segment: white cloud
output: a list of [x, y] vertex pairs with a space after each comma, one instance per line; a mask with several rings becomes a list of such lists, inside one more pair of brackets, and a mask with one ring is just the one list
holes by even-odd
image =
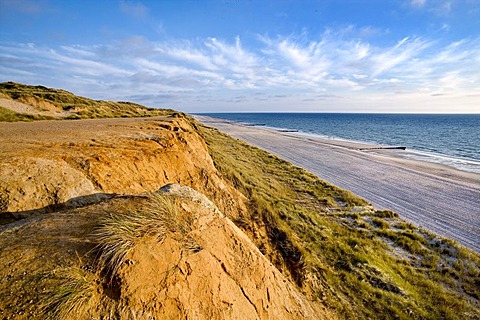
[[[230, 41], [214, 38], [191, 40], [175, 40], [159, 42], [137, 37], [104, 45], [89, 46], [79, 45], [66, 45], [55, 48], [40, 47], [33, 44], [0, 44], [1, 81], [11, 80], [60, 87], [80, 94], [99, 98], [124, 100], [128, 97], [137, 97], [143, 103], [156, 106], [171, 98], [176, 107], [195, 105], [212, 106], [230, 103], [239, 106], [257, 102], [265, 108], [282, 94], [287, 94], [290, 103], [297, 97], [304, 107], [313, 106], [318, 99], [332, 103], [340, 99], [319, 98], [318, 94], [340, 97], [343, 104], [351, 104], [383, 101], [381, 97], [405, 102], [405, 96], [426, 98], [434, 95], [437, 102], [443, 99], [440, 93], [472, 100], [480, 85], [480, 38], [459, 40], [451, 43], [416, 37], [404, 37], [388, 45], [381, 45], [329, 31], [314, 39], [309, 39], [307, 34], [274, 37], [260, 36], [258, 46], [245, 46], [239, 37]], [[255, 96], [255, 92], [266, 92], [261, 97]], [[283, 104], [287, 98], [281, 98]]]
[[394, 68], [406, 62], [411, 61], [417, 56], [421, 55], [422, 51], [429, 47], [432, 44], [417, 38], [411, 41], [408, 36], [398, 42], [394, 47], [385, 49], [378, 49], [377, 54], [373, 55], [371, 60], [374, 66], [373, 69], [373, 76], [377, 76], [390, 71]]
[[446, 32], [450, 31], [450, 25], [445, 23], [444, 23], [440, 29], [442, 31], [446, 31]]
[[427, 1], [428, 0], [411, 0], [410, 3], [412, 6], [417, 7], [424, 7]]

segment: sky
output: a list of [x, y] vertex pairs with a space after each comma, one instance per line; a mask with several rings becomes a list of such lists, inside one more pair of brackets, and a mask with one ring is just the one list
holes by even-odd
[[261, 0], [189, 1], [159, 0], [155, 1], [35, 0], [0, 0], [0, 82], [11, 81], [65, 89], [76, 94], [97, 99], [132, 101], [152, 107], [169, 108], [191, 113], [214, 112], [356, 112], [393, 113], [480, 113], [480, 0], [323, 0], [313, 1]]

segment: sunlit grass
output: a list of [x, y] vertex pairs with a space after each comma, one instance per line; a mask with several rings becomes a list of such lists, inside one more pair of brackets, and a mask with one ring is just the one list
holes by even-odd
[[139, 240], [147, 235], [157, 237], [160, 242], [169, 233], [175, 234], [176, 237], [185, 237], [188, 232], [191, 231], [192, 217], [184, 214], [175, 203], [174, 199], [168, 196], [158, 193], [154, 193], [148, 196], [148, 204], [136, 210], [131, 210], [125, 213], [112, 213], [100, 220], [100, 224], [95, 233], [95, 238], [98, 243], [97, 249], [98, 253], [98, 263], [100, 267], [109, 277], [113, 277], [124, 262], [127, 255], [134, 247]]
[[18, 113], [2, 107], [0, 107], [0, 122], [5, 122], [26, 121], [47, 120], [51, 120], [56, 118], [54, 118], [49, 116], [45, 116], [36, 114], [30, 114]]
[[125, 212], [113, 212], [101, 218], [91, 239], [98, 245], [94, 248], [95, 258], [87, 264], [81, 262], [76, 266], [69, 267], [58, 270], [44, 277], [57, 282], [55, 289], [47, 293], [45, 299], [40, 303], [44, 314], [53, 319], [66, 319], [115, 318], [125, 307], [120, 299], [121, 285], [118, 272], [126, 260], [130, 251], [143, 239], [148, 236], [157, 238], [159, 242], [169, 235], [182, 242], [185, 249], [196, 253], [202, 249], [188, 234], [192, 229], [193, 215], [188, 214], [179, 207], [174, 197], [158, 193], [151, 193], [137, 203], [136, 210], [127, 207]]
[[60, 280], [60, 284], [51, 292], [46, 297], [39, 305], [43, 310], [45, 315], [49, 315], [50, 319], [86, 319], [92, 316], [91, 312], [100, 304], [102, 287], [99, 277], [94, 273], [78, 267], [71, 267], [55, 271], [54, 277]]
[[[0, 83], [0, 94], [22, 103], [41, 106], [44, 102], [56, 107], [56, 112], [61, 112], [65, 111], [71, 114], [65, 118], [70, 120], [79, 119], [104, 118], [131, 117], [145, 117], [169, 115], [175, 112], [172, 110], [149, 108], [130, 102], [122, 102], [95, 100], [83, 97], [77, 96], [67, 91], [59, 89], [48, 88], [41, 86], [32, 86], [11, 82]], [[0, 121], [28, 121], [54, 119], [53, 117], [34, 115], [16, 113], [0, 107]]]

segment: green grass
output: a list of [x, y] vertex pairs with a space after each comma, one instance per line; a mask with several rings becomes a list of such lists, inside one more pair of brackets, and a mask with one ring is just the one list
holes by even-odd
[[52, 120], [55, 119], [54, 117], [38, 115], [36, 114], [30, 114], [18, 113], [2, 107], [0, 107], [0, 122], [5, 122], [26, 121], [48, 120]]
[[[392, 211], [375, 211], [370, 209], [358, 210], [358, 206], [367, 206], [366, 202], [352, 194], [322, 181], [315, 176], [259, 149], [225, 135], [214, 129], [198, 125], [199, 130], [206, 141], [215, 165], [224, 178], [230, 182], [249, 199], [249, 212], [235, 221], [252, 239], [266, 256], [285, 274], [314, 299], [318, 299], [337, 312], [342, 319], [480, 319], [479, 308], [480, 259], [478, 254], [461, 247], [452, 241], [438, 238], [403, 221]], [[397, 247], [401, 255], [396, 254]]]
[[96, 249], [98, 252], [98, 268], [112, 280], [121, 266], [124, 262], [127, 255], [134, 247], [138, 240], [148, 235], [157, 237], [160, 241], [169, 233], [185, 238], [187, 234], [191, 229], [192, 217], [188, 215], [184, 215], [175, 203], [173, 198], [158, 193], [154, 193], [148, 196], [148, 205], [137, 210], [132, 210], [125, 213], [112, 213], [100, 220], [100, 226], [96, 229], [95, 238], [99, 243]]
[[[4, 82], [0, 84], [0, 94], [19, 102], [31, 105], [39, 110], [43, 110], [42, 104], [47, 103], [54, 106], [58, 112], [67, 111], [72, 113], [66, 119], [72, 120], [77, 119], [104, 118], [131, 117], [145, 117], [169, 115], [174, 113], [174, 110], [149, 108], [130, 102], [122, 102], [95, 100], [75, 95], [67, 91], [59, 89], [47, 88], [43, 86], [33, 86], [21, 84], [13, 82]], [[0, 121], [29, 121], [47, 119], [53, 119], [53, 117], [43, 117], [36, 115], [32, 115], [9, 113], [2, 110], [0, 113]]]

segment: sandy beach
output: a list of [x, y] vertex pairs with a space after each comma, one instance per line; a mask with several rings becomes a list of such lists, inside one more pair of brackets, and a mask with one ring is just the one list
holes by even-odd
[[271, 128], [245, 125], [202, 116], [195, 116], [199, 121], [237, 138], [266, 150], [315, 174], [326, 181], [355, 193], [373, 204], [376, 208], [393, 210], [399, 213], [402, 218], [435, 233], [455, 240], [480, 253], [480, 174], [461, 171], [447, 166], [404, 158], [408, 151], [368, 149], [376, 146], [367, 145], [303, 135], [292, 132], [283, 132]]

